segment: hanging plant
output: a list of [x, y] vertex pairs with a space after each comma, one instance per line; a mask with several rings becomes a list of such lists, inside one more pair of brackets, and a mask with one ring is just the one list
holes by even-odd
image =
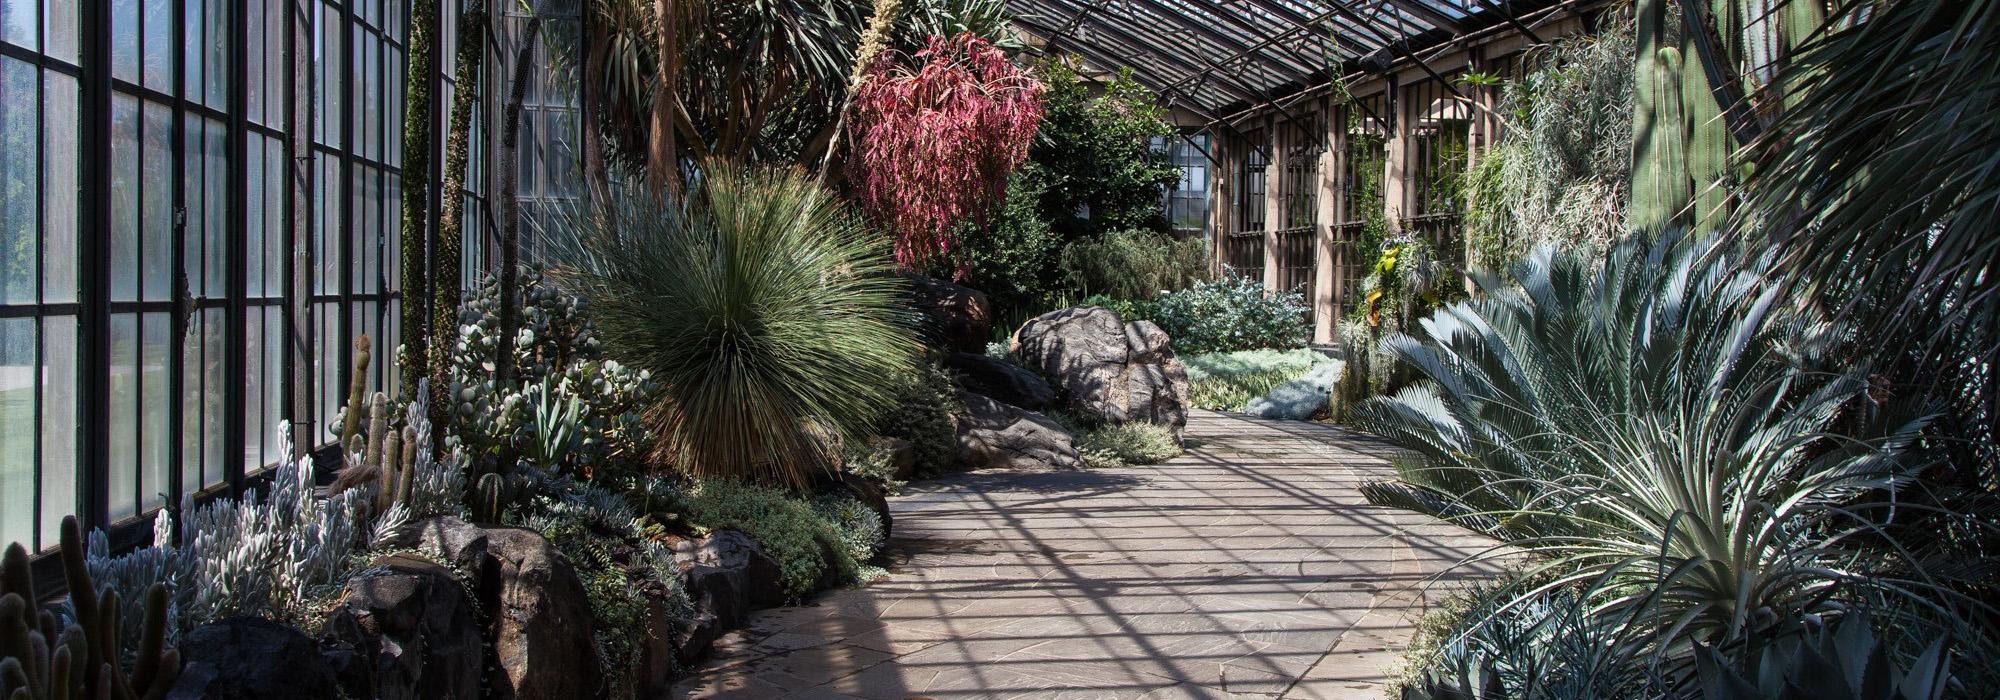
[[896, 233], [895, 257], [898, 263], [911, 269], [952, 249], [954, 232], [964, 222], [982, 226], [988, 213], [1003, 200], [1009, 175], [1023, 163], [1042, 114], [1043, 84], [1014, 65], [989, 42], [968, 32], [951, 37], [933, 36], [926, 47], [904, 62], [886, 54], [872, 65], [854, 94], [850, 134], [855, 150], [847, 165], [858, 203], [872, 220]]

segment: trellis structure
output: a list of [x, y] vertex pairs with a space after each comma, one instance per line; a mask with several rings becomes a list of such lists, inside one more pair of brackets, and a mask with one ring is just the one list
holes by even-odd
[[1212, 169], [1208, 232], [1215, 265], [1261, 281], [1271, 290], [1302, 291], [1311, 300], [1315, 343], [1334, 343], [1336, 322], [1349, 313], [1382, 236], [1398, 234], [1421, 237], [1452, 262], [1464, 260], [1460, 220], [1466, 202], [1456, 183], [1500, 129], [1497, 88], [1467, 76], [1500, 74], [1523, 52], [1554, 37], [1586, 30], [1602, 2], [1587, 0], [1008, 0], [1022, 29], [1040, 52], [1071, 54], [1104, 69], [1126, 66], [1196, 133], [1206, 134]]

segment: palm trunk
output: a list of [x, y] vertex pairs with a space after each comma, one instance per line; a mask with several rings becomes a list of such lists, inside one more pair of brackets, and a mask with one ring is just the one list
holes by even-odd
[[[457, 64], [446, 156], [436, 253], [436, 286], [432, 308], [433, 338], [430, 412], [434, 431], [443, 431], [449, 424], [451, 400], [447, 356], [455, 339], [461, 296], [462, 239], [465, 181], [473, 106], [479, 95], [478, 83], [483, 61], [483, 40], [486, 14], [483, 1], [475, 0], [460, 17]], [[440, 446], [444, 442], [439, 436], [432, 444]]]
[[653, 0], [658, 56], [657, 84], [653, 97], [649, 139], [648, 182], [655, 196], [677, 196], [680, 188], [677, 146], [673, 118], [679, 61], [677, 35], [672, 22], [676, 0]]
[[438, 38], [438, 0], [420, 0], [412, 6], [406, 81], [406, 115], [403, 138], [401, 258], [401, 341], [403, 345], [401, 376], [401, 396], [414, 397], [419, 379], [425, 376], [427, 355], [424, 284], [429, 277], [427, 266], [429, 230], [428, 210], [432, 113], [432, 81], [435, 71], [435, 54]]
[[608, 32], [603, 25], [600, 12], [586, 10], [584, 41], [588, 44], [579, 89], [579, 105], [581, 124], [581, 166], [592, 214], [601, 230], [608, 230], [613, 221], [610, 211], [610, 187], [603, 142], [604, 73], [609, 51]]
[[509, 95], [504, 111], [499, 163], [501, 169], [498, 189], [503, 213], [501, 225], [500, 316], [499, 346], [496, 351], [496, 377], [503, 384], [512, 376], [515, 335], [519, 324], [518, 277], [518, 248], [520, 217], [518, 197], [518, 153], [520, 125], [531, 65], [543, 21], [537, 16], [529, 19], [516, 57]]

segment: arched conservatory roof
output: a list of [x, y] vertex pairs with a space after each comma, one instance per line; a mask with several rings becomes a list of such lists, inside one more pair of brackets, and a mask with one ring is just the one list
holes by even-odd
[[1270, 104], [1273, 100], [1328, 82], [1332, 76], [1383, 72], [1402, 61], [1421, 62], [1421, 53], [1473, 32], [1496, 28], [1519, 32], [1539, 42], [1522, 18], [1564, 4], [1559, 0], [1007, 0], [1021, 29], [1039, 39], [1043, 50], [1071, 53], [1104, 67], [1130, 66], [1137, 80], [1160, 94], [1163, 100], [1216, 122]]

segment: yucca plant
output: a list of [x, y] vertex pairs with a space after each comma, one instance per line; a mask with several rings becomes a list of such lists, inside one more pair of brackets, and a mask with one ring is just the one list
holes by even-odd
[[839, 200], [794, 170], [764, 170], [710, 162], [683, 204], [668, 203], [634, 186], [614, 191], [614, 219], [605, 228], [583, 213], [567, 217], [571, 261], [562, 274], [589, 301], [609, 355], [651, 376], [658, 388], [646, 417], [656, 435], [656, 458], [690, 474], [803, 485], [821, 460], [807, 429], [815, 421], [857, 440], [893, 401], [895, 377], [912, 367], [920, 345], [901, 317], [902, 283], [894, 274], [888, 238], [870, 230]]
[[1368, 486], [1370, 499], [1455, 520], [1534, 554], [1530, 574], [1551, 581], [1521, 594], [1523, 600], [1553, 588], [1586, 587], [1594, 615], [1617, 624], [1632, 653], [1654, 654], [1684, 678], [1692, 642], [1737, 646], [1807, 613], [1837, 613], [1863, 597], [1907, 600], [1906, 632], [1928, 629], [1955, 605], [1972, 605], [1935, 580], [1885, 532], [1899, 488], [1917, 469], [1906, 454], [1928, 416], [1868, 393], [1867, 370], [1831, 354], [1844, 330], [1801, 310], [1785, 308], [1768, 259], [1721, 239], [1664, 238], [1621, 242], [1600, 262], [1543, 248], [1514, 266], [1510, 279], [1479, 279], [1484, 293], [1423, 320], [1421, 337], [1397, 336], [1384, 341], [1390, 354], [1418, 369], [1424, 381], [1356, 408], [1359, 424], [1416, 452], [1397, 468], [1401, 481]]

